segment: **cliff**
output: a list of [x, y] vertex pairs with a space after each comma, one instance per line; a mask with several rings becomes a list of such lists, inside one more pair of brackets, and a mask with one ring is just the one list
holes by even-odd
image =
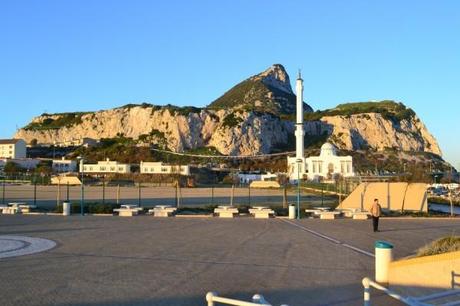
[[[152, 144], [174, 151], [183, 151], [206, 147], [214, 147], [221, 153], [227, 155], [242, 155], [263, 154], [283, 150], [293, 150], [295, 96], [292, 91], [288, 75], [281, 65], [274, 65], [265, 71], [238, 84], [205, 108], [167, 106], [158, 106], [144, 103], [140, 105], [127, 105], [117, 108], [92, 112], [46, 114], [36, 117], [26, 126], [18, 130], [14, 137], [23, 139], [29, 143], [33, 141], [42, 144], [62, 143], [86, 137], [95, 139], [112, 138], [119, 136], [130, 137], [141, 143]], [[413, 111], [402, 104], [391, 101], [382, 101], [375, 103], [351, 103], [339, 105], [335, 109], [313, 112], [307, 104], [305, 114], [306, 144], [311, 139], [321, 137], [335, 143], [339, 148], [349, 150], [370, 149], [378, 151], [389, 149], [403, 151], [427, 152], [442, 155], [436, 140]]]

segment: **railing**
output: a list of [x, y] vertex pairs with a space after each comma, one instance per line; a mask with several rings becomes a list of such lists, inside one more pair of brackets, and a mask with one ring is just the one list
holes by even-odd
[[[215, 303], [220, 303], [229, 305], [242, 306], [271, 306], [271, 304], [265, 300], [263, 296], [259, 294], [255, 294], [252, 298], [252, 302], [249, 302], [233, 299], [223, 297], [219, 297], [216, 292], [208, 292], [206, 296], [207, 305], [210, 306], [215, 306]], [[280, 306], [289, 306], [284, 304]]]
[[[460, 295], [460, 290], [458, 289], [448, 290], [424, 296], [418, 297], [404, 297], [373, 281], [366, 277], [362, 281], [364, 288], [364, 306], [371, 306], [370, 297], [370, 287], [374, 287], [374, 288], [382, 291], [388, 295], [410, 306], [428, 306], [433, 304], [426, 303], [432, 300], [432, 301], [443, 298]], [[447, 302], [441, 305], [447, 306], [460, 305], [460, 300], [456, 300], [452, 302]]]
[[371, 286], [377, 289], [382, 291], [393, 298], [398, 300], [409, 305], [415, 306], [418, 305], [422, 305], [424, 304], [415, 303], [409, 299], [402, 296], [377, 283], [366, 277], [362, 281], [362, 282], [364, 289], [364, 306], [369, 306], [371, 305], [370, 298], [370, 288]]

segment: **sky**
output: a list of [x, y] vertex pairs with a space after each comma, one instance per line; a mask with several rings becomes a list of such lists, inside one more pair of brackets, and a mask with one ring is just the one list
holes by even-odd
[[33, 117], [45, 112], [90, 111], [116, 107], [129, 103], [143, 103], [205, 106], [243, 79], [260, 72], [275, 63], [283, 64], [293, 80], [298, 69], [302, 69], [305, 99], [315, 110], [330, 108], [345, 102], [393, 99], [413, 108], [439, 142], [445, 159], [460, 169], [460, 1], [338, 1], [287, 1], [264, 0], [179, 1], [99, 0], [89, 1], [0, 0], [0, 107], [1, 113], [0, 138], [11, 138], [16, 129], [26, 125]]

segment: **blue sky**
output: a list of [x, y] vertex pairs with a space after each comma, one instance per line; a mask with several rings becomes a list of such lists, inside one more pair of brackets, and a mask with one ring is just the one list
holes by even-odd
[[343, 102], [388, 99], [401, 101], [414, 109], [440, 143], [445, 159], [460, 167], [460, 146], [458, 134], [460, 130], [460, 1], [255, 1], [250, 0], [214, 1], [92, 1], [0, 0], [0, 103], [2, 115], [0, 138], [11, 137], [17, 127], [23, 126], [34, 116], [47, 112], [98, 110], [133, 103], [148, 103], [205, 106], [238, 82], [265, 69], [273, 63], [282, 63], [293, 77], [300, 67], [303, 73], [306, 100], [315, 109], [329, 108]]

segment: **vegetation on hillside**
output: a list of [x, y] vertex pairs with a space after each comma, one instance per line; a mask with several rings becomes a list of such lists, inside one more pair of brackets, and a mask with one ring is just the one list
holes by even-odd
[[296, 96], [272, 87], [268, 86], [261, 81], [250, 78], [238, 84], [232, 88], [223, 95], [211, 103], [208, 107], [210, 109], [223, 109], [240, 108], [246, 111], [256, 111], [273, 113], [277, 115], [282, 114], [292, 114], [295, 110], [295, 102]]
[[225, 127], [232, 128], [237, 126], [244, 121], [241, 117], [236, 117], [234, 112], [230, 113], [223, 119], [223, 121], [222, 126]]
[[[404, 104], [389, 100], [384, 100], [379, 102], [357, 102], [340, 104], [333, 109], [319, 110], [318, 111], [304, 114], [304, 119], [307, 121], [316, 121], [326, 116], [342, 116], [349, 117], [353, 115], [362, 114], [365, 118], [367, 113], [377, 113], [381, 114], [383, 118], [398, 123], [403, 120], [409, 120], [415, 117], [415, 113], [411, 108], [407, 108]], [[282, 116], [283, 119], [292, 121], [296, 118], [292, 115], [290, 116]]]
[[149, 133], [150, 134], [142, 134], [138, 136], [138, 143], [151, 144], [155, 144], [159, 147], [163, 149], [165, 149], [167, 145], [167, 139], [165, 133], [160, 131], [156, 129], [152, 129]]
[[[69, 127], [78, 124], [82, 124], [82, 119], [81, 119], [83, 115], [88, 114], [85, 112], [73, 112], [75, 113], [70, 113], [52, 114], [52, 115], [44, 113], [40, 116], [48, 117], [41, 122], [35, 122], [31, 123], [24, 127], [25, 130], [41, 130], [58, 129], [64, 127]], [[59, 116], [57, 119], [49, 118], [52, 116]]]
[[165, 105], [156, 105], [148, 103], [134, 104], [130, 103], [132, 104], [127, 104], [117, 108], [115, 109], [130, 109], [135, 107], [148, 108], [152, 108], [152, 112], [159, 111], [163, 111], [168, 110], [173, 116], [177, 115], [181, 115], [186, 116], [191, 113], [200, 113], [202, 109], [202, 108], [191, 106], [182, 106], [182, 107], [169, 104]]
[[137, 146], [137, 142], [131, 138], [125, 137], [121, 135], [115, 138], [104, 138], [100, 140], [100, 144], [99, 146], [84, 148], [86, 147], [80, 147], [71, 154], [70, 158], [75, 158], [78, 156], [82, 156], [88, 162], [93, 163], [107, 159], [114, 160], [124, 163], [138, 163], [141, 161], [153, 161], [154, 159], [149, 147], [141, 147]]
[[[68, 127], [82, 123], [82, 116], [86, 114], [96, 114], [93, 112], [70, 112], [68, 113], [58, 113], [52, 114], [44, 113], [40, 116], [46, 117], [43, 121], [30, 123], [23, 128], [26, 130], [44, 130], [59, 129], [64, 127]], [[152, 108], [152, 113], [156, 111], [164, 111], [168, 110], [172, 116], [179, 116], [177, 115], [187, 116], [191, 113], [200, 113], [202, 110], [202, 108], [191, 106], [186, 106], [180, 107], [169, 104], [160, 106], [147, 103], [143, 103], [139, 104], [127, 104], [120, 107], [114, 109], [130, 109], [135, 107], [148, 108]], [[56, 117], [54, 120], [51, 116]]]

